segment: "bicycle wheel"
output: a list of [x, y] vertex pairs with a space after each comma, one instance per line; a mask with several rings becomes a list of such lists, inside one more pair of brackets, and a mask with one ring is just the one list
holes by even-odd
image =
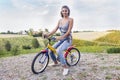
[[66, 62], [69, 66], [73, 66], [77, 64], [79, 62], [80, 58], [80, 51], [76, 48], [72, 48], [69, 52], [66, 57]]
[[31, 68], [33, 73], [35, 74], [42, 73], [46, 68], [48, 64], [49, 60], [49, 56], [47, 55], [45, 54], [47, 53], [43, 53], [41, 52], [37, 54], [33, 60]]

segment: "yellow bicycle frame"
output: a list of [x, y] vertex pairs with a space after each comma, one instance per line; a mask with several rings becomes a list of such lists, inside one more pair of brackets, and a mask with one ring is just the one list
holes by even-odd
[[[54, 54], [58, 56], [58, 55], [55, 48], [50, 45], [50, 43], [48, 43], [47, 46], [47, 48], [51, 50]], [[65, 49], [65, 53], [69, 54], [68, 53], [71, 55], [71, 53], [69, 53], [69, 50], [74, 47], [72, 46], [70, 47], [66, 50]], [[67, 57], [64, 58], [67, 59]], [[66, 55], [65, 54], [65, 56], [66, 56]]]
[[54, 54], [58, 55], [55, 48], [54, 48], [49, 44], [46, 46], [52, 51], [53, 51]]

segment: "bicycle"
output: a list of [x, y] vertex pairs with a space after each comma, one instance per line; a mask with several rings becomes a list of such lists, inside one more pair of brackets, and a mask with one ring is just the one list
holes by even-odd
[[[47, 38], [49, 42], [47, 43], [47, 47], [43, 50], [42, 50], [34, 57], [31, 68], [33, 73], [36, 74], [42, 73], [46, 68], [48, 66], [49, 60], [50, 59], [49, 56], [49, 48], [52, 52], [53, 50], [53, 52], [57, 57], [58, 55], [55, 48], [52, 47], [50, 42], [53, 41], [55, 41], [56, 38], [54, 37], [51, 38]], [[70, 46], [67, 50], [66, 49], [64, 54], [65, 60], [68, 66], [74, 66], [79, 62], [80, 58], [81, 54], [80, 56], [80, 51], [76, 48], [74, 46]]]

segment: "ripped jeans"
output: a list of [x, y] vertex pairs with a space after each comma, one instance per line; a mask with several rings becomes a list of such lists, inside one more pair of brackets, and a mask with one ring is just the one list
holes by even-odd
[[[68, 40], [60, 41], [57, 42], [53, 45], [54, 49], [55, 47], [58, 54], [58, 57], [61, 63], [61, 64], [65, 65], [66, 63], [63, 52], [65, 51], [63, 50], [66, 50], [70, 45], [71, 47], [72, 41], [70, 38], [68, 42]], [[50, 55], [53, 61], [55, 62], [57, 60], [56, 57], [52, 51], [50, 51]]]

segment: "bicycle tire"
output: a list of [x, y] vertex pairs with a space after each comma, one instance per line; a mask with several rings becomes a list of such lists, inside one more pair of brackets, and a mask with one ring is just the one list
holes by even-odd
[[[79, 62], [81, 55], [80, 56], [80, 51], [76, 48], [71, 48], [67, 55], [66, 54], [66, 59], [65, 59], [68, 66], [74, 66]], [[73, 58], [74, 60], [76, 56], [77, 58], [77, 59], [73, 61]], [[75, 51], [75, 52], [74, 53], [74, 51]], [[75, 62], [74, 63], [74, 61], [75, 61]]]
[[[32, 62], [32, 65], [31, 66], [32, 71], [34, 74], [39, 74], [39, 73], [42, 73], [46, 68], [48, 66], [48, 63], [49, 63], [49, 56], [48, 55], [46, 55], [46, 53], [42, 53], [41, 51], [40, 53], [37, 54], [34, 58]], [[37, 59], [40, 59], [37, 61]], [[37, 68], [39, 68], [38, 71]], [[43, 65], [45, 63], [45, 65]], [[44, 66], [42, 67], [42, 65]], [[44, 61], [41, 61], [44, 60]], [[36, 63], [37, 63], [37, 66]], [[40, 58], [39, 58], [40, 57]], [[38, 62], [38, 63], [37, 62]], [[41, 67], [41, 68], [40, 68]]]

